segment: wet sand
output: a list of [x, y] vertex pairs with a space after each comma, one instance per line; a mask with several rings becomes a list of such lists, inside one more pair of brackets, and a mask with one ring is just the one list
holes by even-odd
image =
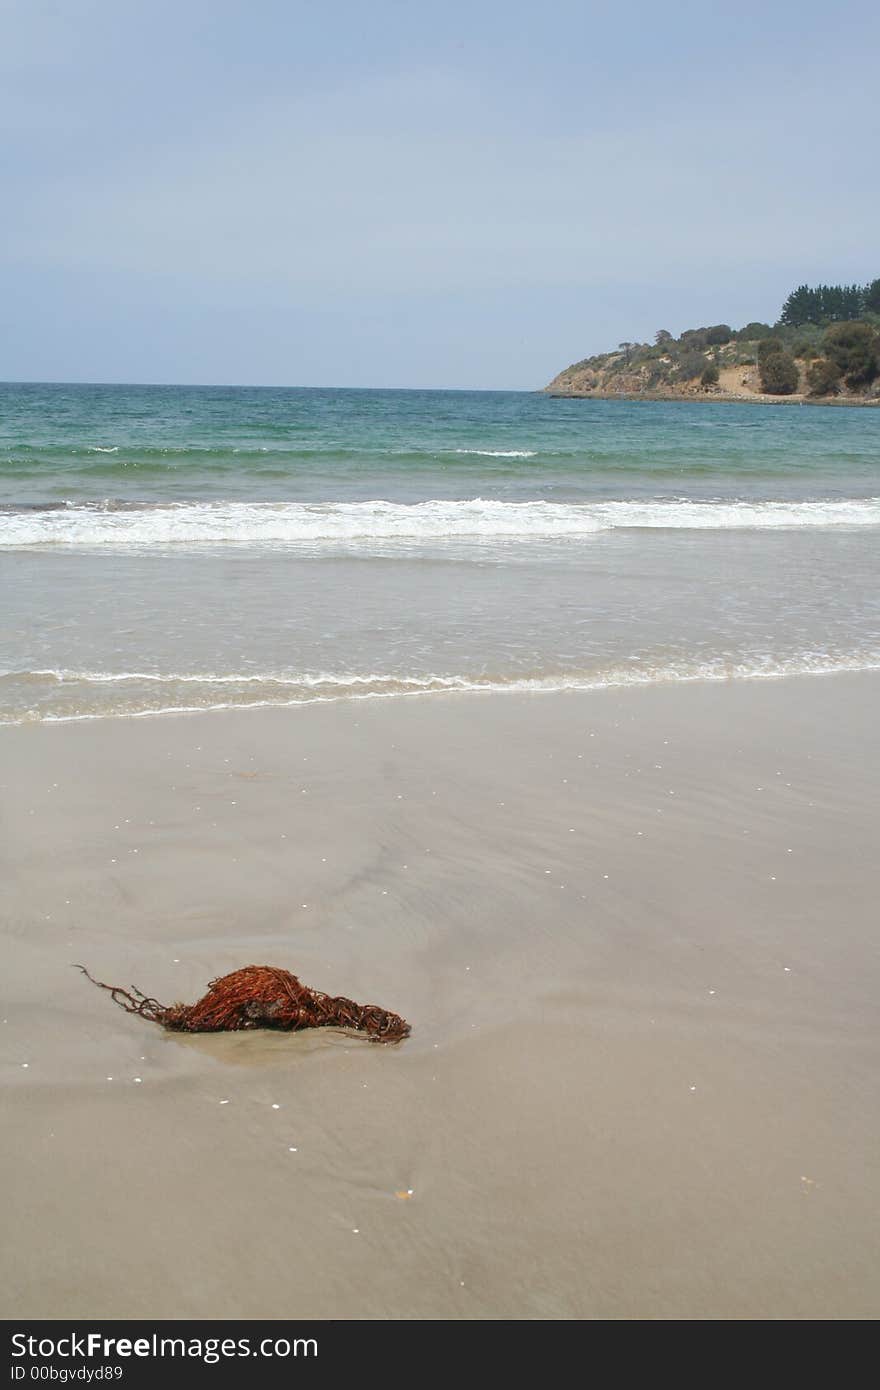
[[[0, 729], [3, 997], [0, 1051], [5, 1227], [0, 1304], [5, 1317], [636, 1318], [874, 1318], [880, 1311], [878, 956], [878, 676], [867, 675], [538, 696], [447, 696], [233, 713]], [[179, 1038], [124, 1014], [71, 968], [75, 960], [112, 983], [134, 983], [164, 1001], [197, 998], [211, 977], [251, 962], [285, 965], [310, 985], [404, 1013], [414, 1034], [395, 1048], [328, 1033]]]

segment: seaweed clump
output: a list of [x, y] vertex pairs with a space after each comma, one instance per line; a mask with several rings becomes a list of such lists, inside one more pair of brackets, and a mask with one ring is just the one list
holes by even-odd
[[132, 986], [130, 990], [106, 984], [94, 978], [85, 967], [76, 966], [95, 985], [109, 992], [114, 1001], [126, 1011], [175, 1032], [193, 1033], [235, 1031], [262, 1028], [281, 1030], [330, 1027], [367, 1035], [374, 1042], [398, 1042], [409, 1035], [411, 1026], [401, 1017], [372, 1004], [361, 1005], [348, 998], [331, 996], [303, 985], [295, 975], [278, 967], [250, 965], [213, 980], [204, 995], [193, 1004], [176, 1003], [166, 1006]]

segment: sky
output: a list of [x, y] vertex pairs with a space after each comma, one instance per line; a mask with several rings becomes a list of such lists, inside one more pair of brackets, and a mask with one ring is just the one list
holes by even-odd
[[775, 319], [787, 292], [801, 282], [862, 282], [880, 275], [879, 102], [880, 6], [860, 0], [627, 3], [558, 0], [551, 6], [484, 0], [427, 5], [410, 0], [0, 0], [0, 116], [3, 170], [0, 251], [0, 379], [348, 386], [538, 389], [568, 363], [617, 345], [708, 323]]

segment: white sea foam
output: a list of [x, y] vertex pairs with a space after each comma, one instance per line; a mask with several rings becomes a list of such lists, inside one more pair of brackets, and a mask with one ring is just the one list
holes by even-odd
[[459, 455], [473, 455], [483, 457], [512, 458], [529, 458], [536, 457], [536, 451], [522, 450], [488, 450], [457, 448], [454, 452]]
[[741, 502], [677, 500], [613, 501], [589, 503], [505, 502], [489, 499], [435, 500], [406, 504], [385, 501], [302, 503], [186, 503], [148, 506], [72, 505], [62, 510], [10, 512], [0, 517], [0, 546], [11, 549], [40, 547], [139, 548], [232, 545], [270, 547], [396, 540], [424, 542], [458, 539], [581, 539], [612, 529], [757, 530], [880, 526], [880, 497], [838, 500]]
[[[76, 671], [64, 669], [5, 673], [5, 681], [28, 683], [38, 678], [86, 689], [77, 705], [55, 709], [51, 704], [8, 713], [0, 725], [33, 722], [75, 722], [100, 718], [133, 717], [303, 705], [351, 700], [410, 698], [430, 695], [485, 694], [546, 694], [687, 683], [774, 680], [790, 677], [823, 676], [880, 670], [880, 651], [831, 656], [807, 653], [781, 660], [765, 656], [733, 663], [721, 660], [698, 663], [683, 662], [650, 668], [612, 667], [605, 670], [526, 676], [497, 674], [476, 676], [430, 674], [419, 676], [373, 673], [178, 673]], [[136, 689], [111, 702], [87, 693], [89, 687], [121, 683], [169, 686], [163, 703], [150, 703]], [[205, 687], [202, 700], [193, 696], [173, 702], [173, 688], [179, 685]], [[220, 700], [206, 688], [217, 686], [229, 688]]]
[[106, 447], [102, 446], [88, 446], [87, 452], [107, 454], [113, 454], [119, 451], [118, 450], [119, 446]]

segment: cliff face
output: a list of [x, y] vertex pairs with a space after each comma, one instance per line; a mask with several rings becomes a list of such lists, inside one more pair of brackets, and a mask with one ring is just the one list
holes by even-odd
[[[786, 342], [787, 353], [804, 352], [793, 359], [797, 374], [791, 389], [782, 395], [763, 390], [758, 362], [759, 339], [744, 339], [734, 336], [726, 343], [705, 347], [686, 342], [687, 333], [680, 339], [653, 344], [628, 344], [615, 351], [585, 359], [564, 369], [544, 389], [547, 394], [563, 397], [609, 398], [630, 397], [665, 400], [742, 400], [797, 403], [880, 404], [880, 374], [871, 382], [852, 388], [842, 375], [832, 392], [811, 390], [810, 369], [821, 356], [821, 337], [816, 346]], [[718, 381], [702, 381], [704, 371], [713, 377], [716, 368]]]

